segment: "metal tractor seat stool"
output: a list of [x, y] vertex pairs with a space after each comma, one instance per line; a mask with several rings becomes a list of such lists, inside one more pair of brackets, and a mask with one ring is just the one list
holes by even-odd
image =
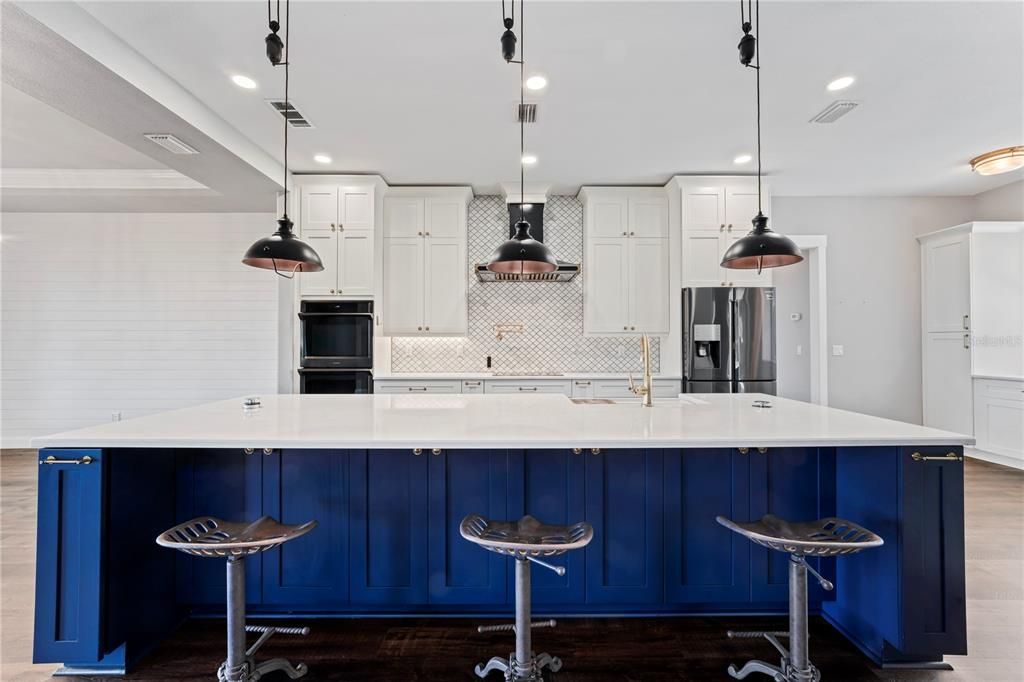
[[[771, 515], [766, 515], [759, 521], [748, 523], [737, 523], [720, 516], [716, 517], [718, 523], [764, 547], [789, 554], [789, 632], [728, 632], [728, 638], [765, 638], [781, 653], [781, 663], [778, 667], [759, 660], [748, 661], [738, 670], [735, 665], [729, 665], [728, 672], [733, 678], [742, 679], [752, 673], [762, 673], [772, 677], [777, 682], [818, 682], [820, 673], [809, 660], [808, 637], [807, 571], [814, 575], [823, 589], [831, 591], [835, 586], [807, 564], [806, 557], [829, 557], [853, 554], [865, 549], [882, 546], [883, 538], [848, 520], [832, 517], [806, 522], [791, 523]], [[779, 637], [789, 637], [789, 649], [779, 642]]]
[[556, 620], [531, 622], [531, 583], [530, 562], [535, 563], [563, 576], [567, 569], [554, 565], [542, 559], [585, 547], [593, 539], [593, 530], [590, 524], [583, 522], [568, 526], [544, 525], [529, 514], [516, 522], [494, 521], [487, 520], [478, 515], [470, 515], [461, 520], [460, 531], [462, 537], [490, 551], [515, 558], [515, 624], [478, 627], [478, 633], [514, 631], [516, 638], [515, 650], [506, 658], [494, 657], [484, 665], [476, 665], [475, 674], [482, 678], [496, 670], [502, 671], [508, 682], [540, 682], [544, 667], [556, 673], [562, 666], [561, 660], [546, 653], [534, 656], [531, 646], [531, 628], [556, 627]]
[[[307, 667], [302, 662], [295, 666], [281, 657], [256, 664], [254, 654], [275, 633], [290, 635], [307, 635], [310, 628], [245, 625], [245, 557], [266, 551], [306, 534], [317, 526], [317, 520], [298, 525], [284, 525], [269, 517], [265, 516], [252, 523], [228, 522], [212, 517], [198, 517], [169, 529], [155, 539], [158, 545], [179, 550], [195, 556], [226, 559], [227, 605], [227, 660], [218, 668], [217, 677], [222, 682], [248, 682], [258, 680], [272, 671], [283, 670], [292, 680], [306, 675]], [[259, 633], [259, 637], [251, 647], [246, 648], [246, 632]]]

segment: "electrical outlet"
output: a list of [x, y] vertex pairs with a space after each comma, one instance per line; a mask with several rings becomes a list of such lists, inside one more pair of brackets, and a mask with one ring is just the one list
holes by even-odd
[[111, 421], [114, 422], [118, 422], [122, 420], [122, 412], [120, 411], [115, 411], [111, 413]]
[[797, 345], [796, 348], [796, 355], [798, 356], [802, 356], [803, 354], [803, 346], [801, 345]]
[[832, 356], [844, 356], [844, 345], [832, 345]]

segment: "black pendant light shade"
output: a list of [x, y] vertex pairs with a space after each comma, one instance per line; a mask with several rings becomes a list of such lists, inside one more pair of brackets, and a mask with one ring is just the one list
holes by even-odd
[[793, 240], [768, 228], [768, 218], [759, 212], [752, 221], [754, 229], [727, 249], [722, 259], [721, 266], [730, 269], [755, 269], [759, 271], [765, 268], [779, 267], [798, 263], [804, 259]]
[[309, 272], [323, 271], [324, 267], [319, 256], [311, 246], [294, 235], [292, 231], [292, 222], [285, 217], [278, 220], [279, 229], [269, 237], [258, 239], [245, 253], [241, 263], [254, 267], [273, 270], [278, 273]]
[[515, 274], [528, 274], [552, 272], [557, 269], [557, 261], [546, 246], [542, 243], [532, 238], [529, 223], [523, 219], [515, 223], [516, 234], [510, 239], [500, 244], [491, 257], [487, 265], [487, 269], [493, 272]]

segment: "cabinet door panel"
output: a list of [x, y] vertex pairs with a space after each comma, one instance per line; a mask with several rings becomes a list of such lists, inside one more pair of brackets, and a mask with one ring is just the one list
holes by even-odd
[[924, 425], [958, 433], [973, 434], [973, 412], [971, 363], [968, 332], [955, 332], [951, 333], [926, 333], [924, 341]]
[[660, 450], [623, 450], [604, 450], [598, 455], [586, 455], [586, 496], [587, 520], [594, 525], [594, 539], [586, 550], [586, 600], [587, 604], [654, 603], [663, 600], [662, 455]]
[[927, 332], [964, 332], [969, 325], [969, 317], [965, 325], [964, 316], [970, 315], [970, 268], [969, 237], [966, 233], [943, 238], [935, 238], [924, 245], [925, 324]]
[[374, 232], [367, 230], [350, 230], [347, 226], [339, 236], [338, 294], [350, 295], [372, 296], [374, 292], [373, 280], [374, 268]]
[[683, 230], [717, 230], [725, 225], [725, 188], [721, 186], [705, 186], [703, 187], [688, 187], [683, 190], [682, 222]]
[[371, 188], [343, 187], [340, 194], [340, 211], [339, 224], [346, 230], [363, 230], [372, 231], [374, 227], [374, 217], [373, 213], [374, 193]]
[[456, 200], [434, 199], [426, 199], [425, 206], [426, 217], [425, 232], [430, 237], [461, 238], [465, 236], [464, 220], [465, 204], [461, 201]]
[[717, 523], [715, 517], [719, 515], [741, 523], [749, 518], [749, 460], [737, 450], [703, 449], [699, 450], [674, 450], [665, 452], [665, 485], [666, 597], [669, 602], [691, 603], [744, 602], [750, 599], [750, 544], [748, 540]]
[[424, 294], [424, 332], [432, 334], [439, 333], [448, 334], [465, 333], [467, 329], [467, 266], [463, 241], [458, 239], [442, 239], [431, 236], [425, 239], [426, 249], [426, 286]]
[[[726, 230], [736, 236], [742, 236], [748, 233], [753, 227], [752, 221], [758, 212], [758, 195], [756, 185], [752, 184], [748, 186], [726, 186], [725, 216]], [[770, 215], [766, 196], [763, 201], [763, 210], [766, 215]]]
[[385, 291], [384, 326], [386, 335], [422, 332], [424, 305], [423, 276], [424, 238], [414, 237], [410, 239], [389, 239], [385, 241]]
[[666, 198], [652, 197], [650, 198], [630, 198], [628, 203], [629, 215], [629, 226], [630, 236], [641, 238], [668, 238], [668, 207]]
[[424, 231], [424, 200], [420, 198], [394, 197], [387, 197], [384, 201], [384, 226], [386, 238], [412, 238], [421, 236]]
[[462, 519], [469, 514], [477, 514], [489, 519], [503, 519], [507, 517], [506, 493], [508, 457], [506, 451], [445, 450], [441, 455], [430, 456], [429, 467], [430, 510], [429, 515], [429, 598], [432, 603], [451, 604], [504, 604], [507, 600], [506, 572], [509, 558], [486, 550], [462, 538], [459, 529]]
[[683, 232], [683, 252], [682, 266], [684, 286], [693, 287], [715, 287], [722, 286], [725, 281], [720, 263], [722, 254], [721, 237], [718, 228], [714, 230], [692, 230]]
[[303, 235], [308, 230], [325, 230], [330, 231], [332, 227], [336, 227], [338, 222], [338, 188], [331, 186], [310, 186], [302, 188], [302, 205], [301, 224]]
[[427, 474], [427, 455], [414, 455], [411, 450], [375, 450], [353, 452], [351, 461], [350, 570], [350, 594], [353, 603], [406, 605], [427, 603], [427, 490], [424, 484]]
[[325, 231], [304, 231], [302, 237], [317, 252], [325, 268], [318, 272], [304, 272], [298, 277], [301, 295], [308, 296], [328, 296], [337, 294], [338, 264], [338, 232], [329, 230]]
[[348, 453], [343, 451], [277, 451], [263, 457], [263, 512], [285, 524], [301, 524], [315, 519], [319, 525], [308, 534], [261, 555], [263, 563], [263, 602], [269, 604], [303, 605], [314, 609], [347, 603], [348, 597]]
[[623, 198], [604, 198], [587, 201], [588, 218], [586, 223], [588, 231], [586, 236], [590, 238], [609, 237], [627, 237], [628, 229], [627, 200]]
[[592, 333], [604, 333], [627, 332], [629, 325], [629, 308], [628, 293], [629, 289], [628, 254], [629, 250], [627, 237], [613, 239], [588, 239], [588, 261], [583, 270], [585, 279], [584, 290], [584, 303], [585, 331]]
[[668, 239], [629, 238], [630, 258], [630, 330], [650, 334], [669, 333], [670, 306]]

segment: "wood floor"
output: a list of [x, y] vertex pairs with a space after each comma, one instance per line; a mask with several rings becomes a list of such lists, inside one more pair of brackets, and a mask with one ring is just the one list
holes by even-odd
[[[966, 464], [966, 530], [969, 657], [948, 657], [955, 672], [879, 671], [822, 621], [813, 622], [811, 655], [826, 680], [886, 680], [916, 682], [1022, 682], [1024, 666], [1024, 473], [971, 459]], [[564, 658], [564, 670], [552, 678], [560, 682], [658, 682], [670, 680], [726, 680], [725, 664], [757, 657], [776, 662], [769, 644], [757, 641], [729, 642], [722, 637], [726, 628], [785, 627], [781, 619], [663, 618], [659, 619], [565, 620], [558, 629], [537, 631], [535, 646]], [[381, 620], [313, 621], [314, 633], [306, 639], [284, 638], [265, 647], [265, 656], [282, 655], [310, 664], [309, 680], [391, 681], [472, 680], [471, 665], [494, 654], [505, 654], [511, 647], [510, 635], [478, 635], [465, 620]], [[31, 651], [34, 557], [36, 455], [28, 450], [0, 451], [0, 682], [47, 680], [55, 665], [32, 666]], [[223, 625], [221, 621], [192, 622], [159, 648], [130, 679], [152, 681], [211, 680], [223, 655]]]

